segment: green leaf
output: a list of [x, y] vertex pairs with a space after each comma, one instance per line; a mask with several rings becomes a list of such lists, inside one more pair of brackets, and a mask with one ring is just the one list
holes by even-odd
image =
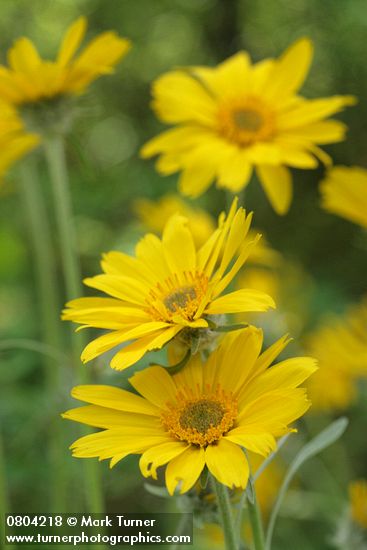
[[144, 483], [144, 487], [147, 491], [149, 493], [155, 496], [163, 498], [171, 498], [166, 488], [150, 484], [151, 483]]
[[343, 417], [335, 421], [315, 437], [300, 450], [289, 467], [279, 491], [278, 495], [272, 510], [268, 526], [266, 540], [266, 550], [271, 550], [272, 538], [277, 517], [282, 501], [294, 476], [298, 470], [306, 461], [319, 453], [339, 439], [346, 430], [348, 423], [348, 419]]

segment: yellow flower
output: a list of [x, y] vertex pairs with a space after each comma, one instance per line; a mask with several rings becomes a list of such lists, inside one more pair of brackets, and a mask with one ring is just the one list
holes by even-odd
[[169, 72], [158, 79], [153, 86], [153, 106], [159, 118], [165, 123], [178, 125], [148, 142], [142, 149], [142, 157], [149, 157], [160, 154], [156, 169], [166, 175], [182, 170], [179, 182], [180, 191], [186, 195], [194, 197], [202, 194], [215, 179], [218, 186], [236, 193], [248, 184], [254, 167], [267, 196], [276, 212], [281, 215], [287, 212], [292, 198], [292, 187], [291, 174], [287, 167], [306, 168], [316, 168], [319, 159], [326, 164], [330, 164], [330, 157], [317, 145], [342, 141], [347, 127], [339, 121], [324, 119], [356, 102], [352, 96], [335, 96], [327, 98], [308, 100], [297, 94], [307, 75], [312, 57], [312, 44], [306, 37], [294, 43], [278, 60], [268, 59], [252, 65], [247, 52], [241, 51], [215, 68], [197, 67]]
[[[200, 247], [210, 236], [215, 228], [215, 221], [206, 211], [196, 206], [192, 206], [178, 196], [173, 194], [168, 194], [155, 201], [144, 199], [139, 199], [135, 201], [135, 210], [140, 220], [150, 231], [162, 233], [165, 225], [171, 216], [178, 213], [184, 216], [188, 221], [188, 226], [192, 234], [194, 240], [197, 247]], [[248, 262], [263, 265], [273, 265], [277, 263], [279, 259], [279, 254], [269, 244], [263, 236], [255, 248], [253, 248]], [[249, 238], [255, 238], [257, 231], [253, 228], [248, 235]]]
[[167, 464], [165, 476], [168, 491], [172, 495], [177, 488], [182, 494], [192, 488], [206, 465], [213, 476], [225, 486], [246, 488], [250, 469], [243, 448], [265, 456], [276, 447], [275, 438], [293, 430], [288, 425], [304, 414], [310, 405], [304, 389], [297, 387], [316, 370], [314, 359], [304, 357], [289, 359], [268, 368], [287, 344], [287, 338], [283, 337], [260, 355], [262, 344], [262, 331], [253, 326], [225, 335], [221, 344], [204, 364], [197, 353], [180, 372], [172, 376], [162, 367], [154, 366], [137, 373], [128, 380], [141, 397], [128, 391], [108, 386], [78, 386], [71, 392], [74, 397], [91, 405], [69, 410], [62, 416], [103, 430], [78, 439], [72, 446], [74, 457], [111, 459], [111, 467], [129, 454], [141, 454], [140, 469], [145, 477], [157, 478], [157, 468]]
[[306, 350], [319, 360], [319, 370], [309, 382], [308, 388], [314, 411], [329, 411], [345, 409], [355, 400], [357, 392], [357, 381], [362, 377], [367, 377], [367, 336], [366, 332], [367, 320], [367, 303], [366, 300], [360, 304], [351, 308], [344, 317], [332, 316], [326, 321], [313, 333], [306, 339]]
[[20, 38], [8, 52], [9, 67], [0, 66], [0, 100], [1, 104], [0, 129], [0, 177], [9, 169], [12, 164], [36, 146], [40, 141], [40, 134], [51, 129], [63, 132], [69, 129], [73, 109], [64, 100], [69, 97], [81, 94], [91, 82], [103, 74], [112, 72], [113, 67], [131, 46], [128, 40], [120, 38], [113, 32], [105, 32], [90, 42], [88, 46], [77, 57], [75, 55], [86, 32], [86, 18], [80, 17], [69, 28], [63, 40], [56, 61], [42, 60], [30, 39]]
[[120, 252], [111, 252], [103, 256], [102, 264], [103, 274], [84, 280], [86, 285], [109, 294], [112, 298], [82, 298], [71, 301], [63, 312], [63, 318], [84, 325], [113, 331], [90, 342], [82, 353], [82, 360], [86, 362], [122, 343], [133, 342], [119, 350], [111, 362], [111, 367], [120, 371], [135, 363], [148, 351], [161, 348], [178, 334], [186, 338], [199, 329], [209, 329], [208, 316], [234, 313], [242, 311], [264, 311], [275, 304], [267, 294], [254, 290], [242, 289], [220, 296], [241, 268], [260, 235], [250, 242], [246, 237], [251, 221], [251, 215], [246, 216], [243, 208], [237, 209], [237, 202], [235, 198], [227, 218], [222, 214], [219, 220], [219, 226], [198, 250], [195, 246], [194, 239], [187, 225], [187, 219], [179, 215], [172, 216], [165, 226], [162, 239], [148, 233], [136, 246], [136, 259]]
[[338, 215], [360, 225], [367, 229], [367, 170], [360, 167], [356, 167], [336, 166], [328, 171], [325, 179], [321, 182], [320, 189], [322, 196], [322, 206], [325, 210]]
[[85, 49], [76, 57], [76, 53], [84, 37], [86, 30], [86, 21], [85, 17], [79, 17], [68, 29], [63, 39], [56, 61], [42, 60], [31, 41], [25, 37], [18, 39], [8, 53], [8, 59], [9, 67], [0, 66], [0, 98], [14, 105], [30, 104], [62, 96], [79, 94], [83, 92], [89, 84], [101, 75], [111, 73], [114, 66], [129, 49], [130, 43], [127, 39], [121, 38], [111, 31], [103, 33], [91, 41]]
[[352, 519], [362, 528], [367, 529], [367, 480], [358, 480], [350, 483], [349, 488], [349, 493]]

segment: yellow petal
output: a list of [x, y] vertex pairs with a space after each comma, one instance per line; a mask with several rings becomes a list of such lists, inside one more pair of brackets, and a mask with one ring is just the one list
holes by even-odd
[[262, 165], [257, 167], [257, 173], [261, 183], [268, 198], [277, 214], [282, 215], [286, 214], [289, 208], [292, 198], [292, 181], [290, 171], [286, 168], [282, 166], [272, 166]]
[[171, 271], [179, 276], [186, 271], [190, 271], [194, 272], [196, 269], [196, 253], [194, 241], [191, 232], [188, 227], [188, 219], [178, 214], [170, 217], [164, 228], [162, 240], [164, 254], [168, 265]]
[[291, 340], [287, 334], [279, 339], [262, 353], [259, 357], [256, 362], [255, 370], [256, 374], [258, 374], [266, 370], [285, 348], [289, 344]]
[[205, 453], [203, 448], [198, 448], [191, 446], [177, 457], [170, 461], [166, 469], [166, 483], [169, 494], [173, 495], [178, 486], [181, 495], [191, 489], [198, 479], [205, 465]]
[[24, 37], [17, 40], [13, 46], [9, 51], [8, 56], [8, 60], [9, 64], [13, 70], [21, 73], [23, 72], [27, 73], [32, 71], [40, 65], [41, 60], [37, 51], [32, 42], [27, 38]]
[[252, 289], [241, 289], [218, 298], [211, 302], [206, 309], [206, 314], [214, 314], [237, 313], [249, 311], [265, 311], [271, 308], [275, 308], [275, 304], [272, 298], [268, 295], [261, 291], [257, 291]]
[[157, 366], [149, 367], [137, 373], [130, 378], [129, 381], [136, 390], [146, 399], [158, 407], [165, 408], [168, 403], [175, 403], [176, 401], [178, 391], [173, 379], [164, 368]]
[[[236, 395], [251, 375], [253, 369], [262, 347], [263, 339], [263, 335], [262, 330], [252, 326], [225, 335], [216, 354], [214, 361], [214, 365], [209, 361], [204, 368], [205, 377], [203, 382], [208, 383], [210, 378], [212, 387], [216, 387], [219, 384], [228, 391]], [[231, 365], [230, 370], [227, 365]]]
[[80, 45], [84, 37], [86, 30], [87, 22], [85, 17], [81, 16], [69, 27], [65, 35], [60, 48], [57, 59], [57, 63], [61, 66], [66, 66], [72, 58]]
[[155, 416], [160, 413], [159, 412], [156, 407], [141, 397], [123, 389], [105, 385], [81, 385], [73, 388], [71, 394], [75, 399], [103, 407], [116, 410]]
[[232, 148], [234, 149], [232, 154], [227, 156], [223, 161], [221, 165], [217, 185], [219, 187], [229, 189], [232, 193], [236, 193], [246, 187], [250, 180], [252, 172], [252, 166], [249, 161], [249, 157], [246, 150]]
[[188, 74], [182, 71], [172, 71], [162, 76], [153, 83], [153, 97], [154, 95], [153, 107], [160, 119], [165, 122], [170, 123], [190, 122], [194, 121], [209, 126], [215, 124], [215, 114], [216, 106], [213, 99], [202, 85], [198, 81]]
[[155, 416], [143, 414], [139, 414], [93, 405], [88, 405], [67, 411], [61, 415], [64, 418], [85, 424], [91, 426], [101, 428], [124, 428], [145, 427], [148, 431], [150, 427], [155, 430], [160, 427], [160, 420]]
[[123, 370], [137, 362], [140, 359], [149, 351], [161, 348], [173, 338], [183, 327], [181, 326], [170, 326], [172, 327], [160, 330], [141, 338], [123, 348], [115, 355], [111, 361], [111, 367], [117, 370]]
[[312, 61], [313, 51], [313, 46], [311, 41], [307, 38], [301, 38], [289, 47], [276, 62], [272, 80], [264, 93], [269, 97], [279, 97], [282, 99], [288, 95], [292, 94], [298, 90], [302, 85], [308, 73]]
[[254, 452], [263, 456], [267, 456], [271, 452], [275, 450], [276, 446], [276, 442], [274, 436], [268, 433], [258, 433], [254, 434], [248, 432], [245, 427], [240, 426], [233, 429], [225, 436], [225, 439], [244, 448], [249, 451]]
[[145, 298], [146, 292], [146, 284], [138, 279], [122, 275], [118, 276], [105, 274], [101, 274], [93, 277], [84, 279], [84, 284], [92, 288], [94, 288], [121, 300], [134, 304], [141, 305], [145, 310], [146, 306]]
[[310, 357], [295, 357], [281, 362], [273, 366], [264, 373], [256, 378], [246, 389], [246, 399], [254, 399], [266, 391], [271, 391], [286, 388], [294, 388], [298, 386], [313, 374], [318, 369], [316, 360]]
[[148, 449], [143, 453], [140, 459], [139, 464], [142, 475], [145, 477], [151, 476], [155, 479], [157, 479], [157, 471], [158, 467], [163, 466], [184, 452], [189, 446], [185, 443], [176, 441], [172, 441], [155, 446]]
[[249, 466], [244, 453], [239, 446], [234, 444], [227, 439], [221, 438], [216, 445], [210, 445], [206, 448], [205, 457], [206, 464], [211, 474], [221, 483], [231, 488], [239, 487], [245, 489], [249, 478]]

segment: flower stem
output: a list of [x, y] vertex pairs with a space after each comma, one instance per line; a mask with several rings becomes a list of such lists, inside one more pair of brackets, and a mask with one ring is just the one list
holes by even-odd
[[219, 482], [212, 476], [212, 481], [217, 499], [218, 506], [220, 518], [224, 535], [225, 540], [226, 550], [238, 550], [238, 546], [236, 540], [233, 517], [230, 500], [227, 487], [226, 487]]
[[[55, 267], [55, 262], [46, 206], [36, 173], [37, 168], [34, 163], [34, 158], [30, 157], [20, 164], [20, 179], [21, 193], [24, 203], [34, 258], [35, 274], [40, 311], [42, 338], [46, 347], [56, 355], [60, 352], [62, 345], [59, 330], [59, 321], [58, 317], [59, 305]], [[62, 437], [61, 431], [56, 424], [50, 429], [49, 438], [49, 457], [51, 472], [52, 501], [51, 506], [55, 512], [65, 511], [66, 504], [65, 462], [60, 452]], [[59, 361], [49, 355], [43, 358], [45, 373], [45, 390], [50, 401], [56, 403], [58, 399], [61, 374]]]
[[[45, 153], [50, 175], [54, 202], [55, 212], [65, 284], [67, 299], [70, 300], [82, 296], [80, 263], [77, 252], [76, 239], [69, 185], [69, 181], [65, 157], [64, 144], [61, 136], [50, 136], [45, 140], [44, 145]], [[78, 383], [87, 383], [87, 371], [80, 364], [80, 355], [84, 339], [81, 333], [72, 332], [72, 350], [77, 372]]]
[[[82, 295], [79, 259], [77, 252], [75, 230], [73, 222], [73, 216], [69, 185], [69, 180], [65, 156], [63, 136], [53, 135], [47, 137], [44, 142], [45, 154], [49, 170], [53, 194], [55, 211], [61, 255], [67, 298], [72, 299]], [[85, 494], [89, 511], [95, 513], [104, 513], [104, 502], [98, 465], [94, 461], [86, 460], [83, 465], [84, 473]], [[79, 383], [88, 383], [88, 372], [80, 363], [80, 355], [84, 339], [81, 333], [72, 332], [72, 348], [75, 364], [80, 365], [76, 372]]]
[[265, 540], [263, 528], [260, 511], [256, 496], [255, 488], [251, 479], [248, 483], [251, 483], [251, 488], [252, 498], [248, 498], [247, 504], [248, 506], [248, 514], [251, 526], [253, 536], [254, 546], [255, 550], [265, 550]]

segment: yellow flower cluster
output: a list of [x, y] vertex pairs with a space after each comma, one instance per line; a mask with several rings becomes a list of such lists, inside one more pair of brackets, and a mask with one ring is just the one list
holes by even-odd
[[[111, 467], [130, 454], [140, 455], [139, 465], [143, 476], [157, 479], [159, 467], [165, 467], [165, 481], [169, 494], [189, 492], [206, 469], [220, 483], [228, 487], [246, 489], [250, 474], [247, 451], [264, 457], [276, 449], [276, 439], [295, 430], [292, 424], [308, 410], [310, 402], [303, 384], [316, 370], [316, 359], [322, 368], [306, 384], [317, 411], [344, 408], [354, 399], [356, 378], [367, 375], [367, 306], [365, 302], [342, 320], [333, 320], [309, 337], [307, 345], [312, 357], [293, 357], [274, 363], [290, 341], [286, 334], [269, 346], [263, 346], [263, 330], [251, 325], [232, 326], [231, 315], [265, 312], [276, 307], [272, 295], [278, 293], [280, 282], [265, 271], [280, 262], [280, 255], [251, 227], [252, 213], [247, 213], [235, 197], [227, 212], [221, 212], [216, 223], [208, 213], [170, 193], [156, 202], [145, 199], [135, 200], [134, 210], [149, 232], [136, 244], [134, 256], [115, 250], [102, 255], [101, 274], [84, 279], [85, 285], [103, 294], [68, 301], [61, 317], [80, 325], [78, 329], [91, 328], [104, 331], [85, 346], [81, 358], [84, 363], [108, 353], [111, 367], [120, 371], [137, 364], [147, 353], [169, 347], [167, 366], [155, 364], [135, 372], [129, 379], [131, 390], [101, 385], [75, 386], [71, 396], [87, 404], [64, 413], [62, 417], [100, 429], [75, 441], [71, 447], [74, 457], [109, 459]], [[194, 66], [170, 71], [153, 83], [153, 108], [160, 120], [172, 127], [148, 142], [140, 151], [143, 158], [158, 156], [157, 171], [166, 175], [179, 172], [179, 190], [188, 197], [199, 197], [214, 183], [235, 194], [246, 187], [255, 173], [276, 214], [285, 215], [292, 201], [292, 168], [313, 169], [322, 161], [329, 169], [321, 185], [324, 208], [367, 227], [366, 198], [367, 172], [359, 168], [331, 167], [333, 161], [321, 146], [345, 139], [346, 124], [329, 118], [357, 101], [351, 95], [308, 99], [299, 94], [312, 62], [313, 46], [308, 38], [297, 40], [278, 58], [253, 63], [243, 50], [213, 68]], [[70, 129], [71, 102], [80, 96], [96, 78], [109, 73], [130, 48], [130, 42], [112, 32], [104, 32], [78, 53], [87, 25], [82, 16], [68, 28], [55, 61], [43, 60], [27, 37], [17, 40], [8, 53], [8, 66], [0, 66], [0, 176], [16, 161], [52, 132], [65, 133]], [[353, 508], [354, 518], [361, 523], [365, 510], [357, 503]], [[366, 490], [352, 489], [353, 503]], [[242, 271], [250, 263], [253, 271]]]

